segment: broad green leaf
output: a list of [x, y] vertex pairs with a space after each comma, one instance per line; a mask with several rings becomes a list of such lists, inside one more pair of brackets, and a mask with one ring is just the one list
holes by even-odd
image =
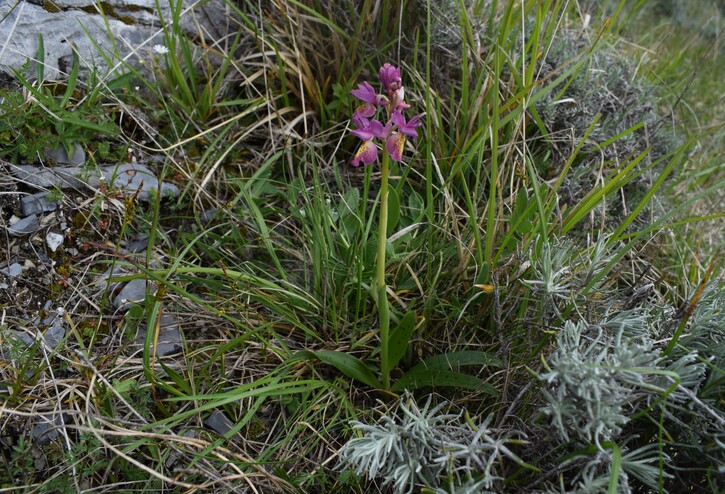
[[408, 345], [410, 337], [416, 326], [417, 318], [414, 311], [409, 311], [404, 316], [399, 323], [390, 334], [389, 339], [388, 369], [393, 369], [404, 355]]
[[464, 366], [485, 366], [502, 367], [503, 363], [499, 358], [482, 351], [457, 351], [428, 357], [416, 365], [392, 386], [392, 390], [397, 392], [406, 389], [414, 389], [424, 387], [460, 387], [470, 389], [477, 389], [495, 396], [499, 393], [494, 387], [477, 377], [459, 372], [458, 368]]
[[352, 188], [343, 195], [337, 206], [339, 217], [343, 217], [351, 215], [357, 215], [360, 201], [360, 191], [356, 188]]
[[131, 88], [131, 85], [135, 78], [135, 74], [131, 72], [126, 72], [115, 78], [107, 82], [107, 88], [113, 92], [124, 88], [129, 89]]
[[360, 195], [358, 188], [353, 188], [342, 196], [336, 206], [341, 236], [347, 246], [364, 227], [359, 215]]
[[303, 350], [292, 356], [288, 361], [289, 363], [301, 360], [308, 360], [314, 358], [319, 360], [336, 368], [348, 377], [355, 379], [371, 387], [379, 389], [382, 387], [372, 371], [359, 359], [343, 352], [326, 350], [315, 352]]
[[358, 216], [347, 211], [346, 211], [345, 215], [340, 217], [339, 223], [345, 239], [347, 242], [354, 238], [357, 232], [362, 229], [362, 224]]
[[425, 205], [423, 197], [415, 191], [411, 191], [408, 198], [408, 207], [410, 211], [408, 215], [414, 223], [420, 221], [425, 212]]
[[485, 352], [469, 350], [465, 350], [435, 355], [428, 357], [415, 366], [425, 365], [429, 369], [454, 369], [460, 366], [474, 365], [483, 366], [502, 367], [503, 363], [500, 358]]
[[475, 389], [484, 392], [493, 396], [497, 396], [498, 392], [494, 387], [477, 377], [455, 371], [439, 369], [432, 370], [416, 366], [395, 382], [391, 389], [393, 392], [401, 392], [407, 389], [418, 389], [426, 387], [452, 387], [470, 389]]

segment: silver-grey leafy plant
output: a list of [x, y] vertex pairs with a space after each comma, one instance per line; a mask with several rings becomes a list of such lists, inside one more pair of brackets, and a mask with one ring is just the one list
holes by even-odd
[[568, 441], [571, 436], [601, 445], [602, 441], [613, 440], [636, 412], [666, 397], [670, 406], [688, 400], [696, 391], [704, 378], [705, 367], [692, 352], [675, 359], [663, 357], [649, 331], [653, 324], [653, 315], [643, 308], [608, 315], [598, 324], [566, 321], [558, 336], [556, 346], [549, 358], [547, 371], [538, 377], [546, 385], [542, 388], [547, 404], [541, 410], [551, 418], [561, 437]]
[[445, 402], [432, 407], [430, 397], [422, 408], [418, 407], [412, 395], [407, 392], [399, 399], [398, 410], [383, 416], [377, 425], [369, 425], [356, 421], [350, 423], [359, 434], [347, 442], [340, 452], [339, 467], [351, 469], [359, 475], [367, 475], [371, 478], [380, 478], [385, 486], [390, 486], [395, 494], [411, 493], [418, 484], [441, 493], [484, 493], [491, 489], [499, 478], [496, 471], [504, 456], [519, 464], [524, 464], [508, 447], [512, 444], [522, 444], [523, 433], [512, 431], [497, 433], [488, 427], [490, 418], [477, 425], [462, 419], [460, 412], [454, 414], [442, 412], [451, 405]]

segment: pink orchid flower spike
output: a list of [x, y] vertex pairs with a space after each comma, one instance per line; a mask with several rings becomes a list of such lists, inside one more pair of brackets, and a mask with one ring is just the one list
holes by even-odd
[[[418, 137], [416, 128], [422, 125], [421, 120], [424, 114], [417, 115], [407, 122], [402, 112], [411, 107], [405, 100], [405, 90], [402, 84], [401, 69], [386, 62], [379, 70], [379, 79], [382, 86], [387, 95], [377, 93], [371, 84], [366, 81], [358, 84], [356, 89], [350, 90], [353, 96], [363, 102], [354, 112], [352, 119], [356, 127], [349, 132], [363, 141], [352, 159], [352, 166], [368, 165], [376, 161], [378, 154], [378, 139], [386, 152], [385, 156], [397, 161], [402, 161], [406, 137]], [[388, 119], [385, 125], [375, 118], [378, 112], [379, 107], [387, 107], [387, 111], [383, 112]]]

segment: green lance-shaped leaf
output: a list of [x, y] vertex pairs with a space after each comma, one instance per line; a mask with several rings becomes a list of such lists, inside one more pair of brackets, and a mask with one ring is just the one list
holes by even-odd
[[398, 363], [405, 353], [412, 333], [416, 326], [417, 317], [414, 311], [409, 311], [404, 316], [396, 328], [391, 332], [389, 342], [388, 369], [393, 369]]
[[492, 386], [479, 378], [459, 371], [458, 368], [465, 366], [483, 366], [502, 367], [503, 363], [499, 358], [485, 352], [475, 351], [460, 351], [436, 355], [426, 358], [411, 369], [392, 386], [392, 391], [399, 392], [405, 389], [415, 389], [425, 387], [459, 387], [469, 389], [476, 389], [494, 396], [498, 395], [498, 391]]
[[395, 188], [391, 187], [388, 192], [388, 216], [387, 214], [388, 221], [387, 226], [389, 232], [396, 227], [399, 221], [400, 217], [400, 204], [398, 195]]
[[289, 359], [287, 363], [292, 363], [301, 360], [317, 359], [336, 368], [346, 376], [359, 381], [371, 387], [378, 389], [382, 388], [381, 384], [375, 376], [371, 369], [368, 367], [358, 358], [343, 352], [328, 350], [324, 350], [315, 352], [304, 350], [298, 352]]

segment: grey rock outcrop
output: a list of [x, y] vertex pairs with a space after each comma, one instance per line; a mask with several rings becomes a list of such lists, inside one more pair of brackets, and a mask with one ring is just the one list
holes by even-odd
[[29, 59], [28, 76], [35, 74], [38, 55], [39, 40], [42, 34], [44, 50], [44, 78], [54, 80], [63, 80], [71, 70], [73, 61], [73, 46], [77, 49], [83, 74], [91, 67], [96, 67], [102, 77], [111, 68], [99, 48], [124, 72], [121, 60], [135, 67], [140, 67], [154, 55], [152, 46], [163, 43], [160, 14], [168, 24], [172, 18], [169, 4], [182, 1], [182, 9], [179, 26], [191, 39], [203, 32], [205, 38], [221, 39], [229, 23], [226, 3], [222, 0], [199, 1], [195, 0], [159, 0], [161, 13], [157, 12], [155, 0], [21, 0], [0, 2], [0, 73], [12, 76], [12, 69], [20, 70]]
[[72, 188], [81, 190], [86, 185], [92, 188], [98, 188], [103, 181], [110, 187], [116, 188], [127, 194], [137, 194], [141, 201], [148, 201], [154, 198], [158, 189], [162, 197], [170, 197], [178, 195], [179, 190], [174, 184], [159, 181], [153, 172], [143, 164], [137, 163], [130, 164], [106, 165], [96, 168], [87, 169], [80, 166], [68, 167], [41, 167], [34, 165], [11, 165], [10, 173], [20, 181], [27, 185], [42, 189], [50, 189], [54, 188], [67, 189]]

